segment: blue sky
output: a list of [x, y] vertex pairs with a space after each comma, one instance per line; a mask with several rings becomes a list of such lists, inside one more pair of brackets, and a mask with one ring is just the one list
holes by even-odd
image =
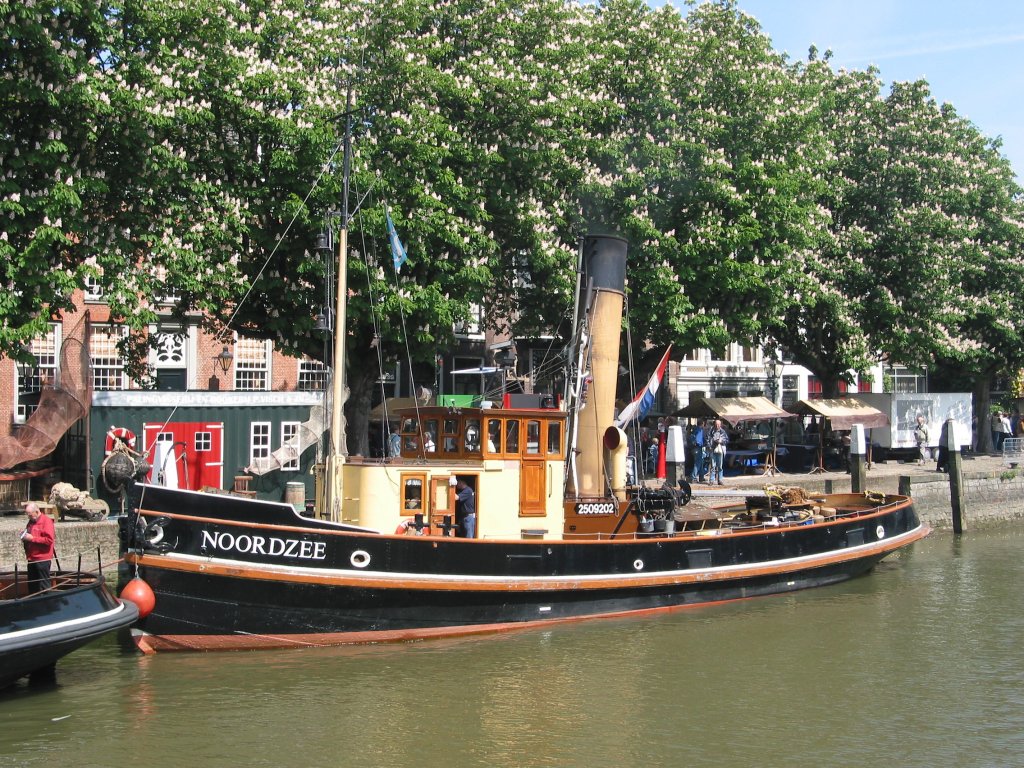
[[[952, 102], [959, 114], [971, 120], [985, 136], [1003, 138], [1002, 153], [1009, 158], [1019, 180], [1024, 179], [1024, 0], [989, 0], [985, 2], [966, 0], [738, 0], [738, 7], [758, 20], [776, 50], [788, 52], [791, 60], [804, 59], [811, 43], [821, 51], [832, 49], [834, 68], [863, 69], [874, 63], [884, 83], [925, 78], [937, 102]], [[678, 0], [674, 4], [685, 14], [684, 3]]]

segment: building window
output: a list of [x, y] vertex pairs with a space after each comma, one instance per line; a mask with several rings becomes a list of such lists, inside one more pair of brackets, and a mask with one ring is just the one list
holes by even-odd
[[795, 375], [782, 375], [781, 405], [785, 409], [799, 401], [799, 376]]
[[470, 303], [469, 307], [468, 320], [464, 321], [459, 321], [455, 323], [453, 329], [456, 335], [463, 336], [478, 336], [482, 335], [481, 329], [482, 321], [482, 309], [480, 305]]
[[156, 299], [159, 303], [166, 305], [175, 305], [180, 301], [181, 297], [180, 293], [168, 286], [167, 281], [168, 275], [168, 271], [166, 267], [162, 265], [158, 265], [155, 269], [155, 276], [158, 283], [160, 283], [164, 290]]
[[84, 300], [88, 302], [99, 302], [104, 300], [104, 289], [100, 282], [99, 276], [87, 275], [84, 278]]
[[741, 362], [759, 362], [757, 351], [754, 347], [741, 346], [740, 348]]
[[925, 375], [916, 373], [905, 367], [901, 366], [892, 366], [885, 369], [885, 374], [891, 382], [891, 387], [890, 391], [893, 393], [922, 393], [927, 392], [927, 380]]
[[235, 359], [234, 389], [241, 391], [264, 391], [268, 389], [270, 377], [269, 373], [269, 345], [267, 341], [243, 337], [239, 337], [235, 346]]
[[688, 361], [693, 361], [695, 362], [700, 360], [700, 349], [692, 349], [683, 352], [681, 360]]
[[[297, 437], [299, 433], [300, 422], [296, 421], [281, 422], [281, 444], [284, 445], [290, 440]], [[281, 464], [281, 471], [298, 471], [300, 467], [298, 455]]]
[[327, 368], [322, 362], [305, 358], [298, 361], [298, 366], [297, 389], [300, 391], [324, 391], [326, 388], [327, 376]]
[[[468, 374], [451, 375], [450, 394], [480, 394], [485, 391], [483, 374]], [[461, 370], [476, 369], [482, 367], [482, 360], [478, 358], [472, 358], [454, 357], [453, 362], [453, 370]]]
[[709, 348], [710, 357], [713, 362], [730, 362], [730, 345], [723, 345], [722, 347], [716, 348]]
[[127, 389], [127, 385], [123, 363], [118, 346], [119, 342], [125, 337], [126, 331], [123, 327], [96, 325], [91, 328], [89, 344], [93, 389], [100, 391], [115, 391]]
[[194, 435], [194, 449], [196, 453], [208, 452], [212, 450], [212, 433], [207, 431], [197, 431]]
[[269, 457], [271, 452], [271, 422], [252, 422], [250, 426], [250, 455], [249, 464], [254, 467], [259, 460], [265, 459]]
[[57, 374], [58, 331], [56, 326], [51, 324], [46, 335], [33, 340], [30, 345], [30, 351], [35, 359], [33, 365], [17, 364], [17, 389], [18, 395], [14, 418], [14, 423], [24, 423], [38, 405], [38, 396], [44, 387], [56, 383]]

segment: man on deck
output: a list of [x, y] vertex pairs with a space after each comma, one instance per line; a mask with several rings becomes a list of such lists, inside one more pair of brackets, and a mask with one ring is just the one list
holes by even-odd
[[49, 516], [42, 514], [36, 502], [29, 502], [25, 508], [28, 522], [21, 536], [28, 563], [28, 590], [30, 594], [46, 590], [51, 587], [51, 561], [54, 556], [55, 533], [53, 520]]

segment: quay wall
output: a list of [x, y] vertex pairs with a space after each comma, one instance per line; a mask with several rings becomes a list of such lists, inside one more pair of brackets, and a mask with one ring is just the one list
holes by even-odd
[[[1015, 469], [963, 471], [965, 505], [963, 522], [965, 531], [984, 525], [1024, 519], [1024, 470]], [[113, 520], [90, 522], [68, 520], [56, 523], [57, 554], [63, 568], [77, 568], [80, 552], [84, 569], [95, 570], [99, 561], [104, 569], [115, 568], [119, 555], [117, 522]], [[949, 477], [942, 473], [907, 475], [917, 511], [922, 520], [937, 530], [950, 530], [952, 526]], [[25, 523], [24, 515], [7, 515], [0, 518], [0, 569], [25, 565], [24, 551], [18, 536]], [[775, 478], [776, 485], [798, 485], [809, 491], [825, 492], [830, 489], [836, 492], [847, 492], [850, 488], [849, 475], [842, 475], [833, 479], [801, 476], [799, 483], [793, 483], [790, 476]], [[901, 475], [892, 473], [868, 479], [868, 490], [897, 494]], [[756, 483], [747, 483], [747, 490], [753, 490]], [[760, 488], [764, 482], [757, 482], [755, 487]]]
[[[964, 497], [963, 524], [964, 530], [988, 524], [1024, 519], [1024, 471], [1015, 469], [987, 470], [962, 473]], [[952, 529], [952, 514], [949, 476], [943, 472], [929, 475], [915, 474], [906, 476], [917, 513], [923, 522], [938, 530]], [[868, 479], [867, 490], [887, 493], [899, 493], [900, 475], [892, 474]], [[824, 492], [828, 490], [825, 480], [801, 481], [800, 486], [808, 490]], [[850, 488], [849, 475], [830, 482], [834, 492], [848, 492]]]
[[[55, 550], [61, 568], [68, 570], [78, 568], [80, 555], [83, 570], [96, 571], [100, 565], [105, 570], [115, 571], [119, 556], [118, 525], [116, 520], [92, 522], [66, 520], [55, 522], [56, 545]], [[24, 515], [8, 515], [0, 519], [0, 568], [11, 568], [16, 564], [23, 569], [26, 565], [23, 546], [18, 536], [24, 528], [26, 519]]]

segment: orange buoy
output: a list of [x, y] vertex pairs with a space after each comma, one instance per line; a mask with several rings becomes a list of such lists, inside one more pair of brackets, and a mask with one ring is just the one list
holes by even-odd
[[150, 586], [142, 578], [136, 577], [127, 583], [120, 593], [120, 598], [134, 603], [138, 608], [140, 618], [144, 618], [150, 614], [155, 606], [155, 596]]

